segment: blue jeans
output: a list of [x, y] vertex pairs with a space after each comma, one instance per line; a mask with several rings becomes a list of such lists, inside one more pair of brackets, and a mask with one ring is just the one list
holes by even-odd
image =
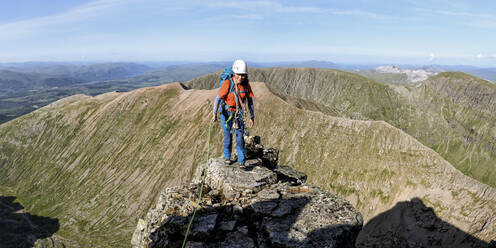
[[[224, 159], [231, 159], [232, 143], [232, 135], [231, 130], [233, 125], [234, 117], [227, 122], [227, 128], [226, 126], [226, 122], [229, 117], [229, 111], [220, 111], [220, 122], [222, 129], [224, 133]], [[244, 133], [244, 122], [240, 121], [239, 128], [234, 131], [236, 139], [236, 146], [238, 157], [238, 163], [242, 165], [245, 161], [245, 147], [243, 135]]]

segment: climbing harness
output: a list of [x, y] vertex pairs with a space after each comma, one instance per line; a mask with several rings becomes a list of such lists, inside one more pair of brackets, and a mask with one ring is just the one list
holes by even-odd
[[245, 110], [241, 102], [241, 98], [238, 94], [242, 93], [239, 91], [238, 84], [235, 84], [235, 91], [234, 91], [236, 107], [236, 111], [234, 115], [234, 121], [233, 128], [235, 129], [239, 129], [241, 125], [240, 121], [241, 122], [244, 122]]
[[226, 104], [224, 103], [226, 111], [229, 112], [229, 116], [224, 125], [226, 129], [227, 127], [228, 129], [228, 124], [234, 117], [233, 124], [233, 128], [235, 129], [239, 129], [241, 125], [240, 122], [244, 122], [244, 117], [246, 113], [245, 108], [242, 103], [239, 102], [241, 98], [239, 94], [244, 93], [246, 93], [246, 88], [243, 92], [238, 89], [238, 84], [236, 84], [230, 80], [231, 86], [230, 84], [230, 88], [233, 88], [233, 84], [234, 84], [234, 88], [232, 92], [234, 93], [235, 100], [236, 106], [236, 111], [233, 113], [227, 109], [231, 108]]
[[[191, 227], [199, 205], [201, 201], [205, 181], [206, 173], [206, 168], [204, 168], [202, 172], [202, 177], [200, 189], [199, 196], [197, 201], [191, 218], [188, 225], [183, 242], [182, 247], [183, 248], [184, 248], [187, 241], [187, 238]], [[210, 147], [210, 140], [211, 132], [212, 122], [210, 122], [208, 132], [207, 149], [207, 153], [206, 157], [207, 165], [208, 166]]]

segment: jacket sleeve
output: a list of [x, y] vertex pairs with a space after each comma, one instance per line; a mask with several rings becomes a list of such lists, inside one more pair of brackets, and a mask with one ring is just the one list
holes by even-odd
[[247, 87], [247, 97], [249, 98], [253, 98], [254, 96], [254, 94], [251, 88], [251, 86], [248, 82]]
[[247, 99], [248, 103], [248, 107], [250, 114], [251, 119], [254, 120], [255, 116], [254, 117], [254, 113], [253, 98], [252, 97], [248, 97]]
[[214, 101], [213, 112], [213, 114], [217, 115], [219, 104], [221, 99], [219, 95], [217, 95]]

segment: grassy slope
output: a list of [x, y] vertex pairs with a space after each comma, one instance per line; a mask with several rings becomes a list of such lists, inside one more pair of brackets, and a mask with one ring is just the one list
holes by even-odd
[[[347, 119], [331, 117], [318, 112], [312, 112], [290, 107], [280, 99], [271, 97], [270, 94], [258, 94], [256, 100], [263, 103], [255, 107], [262, 110], [257, 116], [257, 126], [254, 131], [265, 137], [264, 142], [281, 149], [281, 160], [308, 174], [310, 182], [337, 193], [349, 200], [359, 209], [367, 220], [381, 212], [391, 208], [395, 202], [421, 197], [427, 205], [432, 206], [440, 217], [470, 233], [475, 233], [488, 219], [492, 223], [496, 223], [496, 207], [494, 207], [496, 190], [463, 175], [435, 152], [423, 145], [406, 133], [382, 121], [355, 121]], [[490, 230], [485, 230], [485, 234], [475, 234], [486, 240], [495, 235], [496, 226]], [[277, 113], [284, 113], [282, 117]]]
[[[313, 110], [319, 110], [332, 115], [357, 119], [381, 119], [388, 118], [394, 107], [398, 106], [398, 99], [394, 98], [395, 92], [386, 85], [375, 82], [355, 74], [336, 70], [326, 69], [300, 68], [270, 68], [266, 69], [252, 69], [249, 76], [251, 81], [257, 81], [266, 82], [268, 87], [272, 92], [280, 97], [297, 105], [307, 106]], [[185, 84], [186, 86], [198, 89], [211, 89], [217, 87], [218, 79], [217, 75], [212, 74], [192, 80]]]
[[353, 73], [355, 73], [378, 82], [381, 82], [389, 84], [402, 85], [411, 85], [412, 83], [408, 80], [408, 76], [404, 73], [387, 73], [377, 72], [373, 69], [368, 69], [370, 70], [360, 70]]
[[[403, 86], [388, 86], [351, 73], [327, 69], [297, 68], [269, 68], [250, 70], [250, 79], [266, 82], [271, 91], [292, 104], [303, 109], [319, 111], [329, 115], [361, 120], [383, 120], [413, 136], [425, 145], [434, 149], [463, 173], [496, 188], [496, 130], [495, 126], [496, 111], [494, 111], [496, 98], [496, 88], [493, 84], [464, 73], [450, 72], [441, 73], [424, 82], [411, 87]], [[212, 74], [190, 81], [186, 85], [193, 88], [216, 88], [218, 76]]]
[[208, 99], [185, 108], [183, 102], [185, 96], [191, 93], [182, 94], [183, 99], [178, 98], [183, 90], [179, 84], [142, 89], [127, 93], [109, 93], [92, 98], [80, 95], [64, 99], [32, 113], [4, 124], [0, 127], [0, 175], [3, 183], [17, 188], [16, 195], [26, 208], [40, 215], [60, 218], [61, 228], [57, 235], [79, 241], [82, 247], [97, 244], [109, 247], [127, 247], [137, 219], [149, 208], [158, 192], [167, 186], [177, 185], [189, 180], [192, 164], [204, 156], [204, 140], [197, 137], [205, 137], [207, 129], [198, 127], [207, 125], [206, 115], [209, 103]]
[[[194, 165], [205, 157], [205, 139], [210, 121], [211, 100], [215, 97], [216, 91], [183, 90], [178, 83], [158, 87], [146, 88], [126, 93], [110, 93], [94, 97], [79, 95], [64, 99], [0, 126], [0, 172], [1, 184], [14, 189], [19, 201], [32, 213], [59, 219], [61, 226], [58, 236], [75, 241], [82, 246], [127, 247], [138, 218], [142, 216], [156, 200], [157, 193], [165, 187], [185, 183], [190, 179]], [[265, 144], [281, 148], [281, 161], [308, 173], [310, 182], [344, 196], [360, 209], [367, 220], [392, 207], [398, 201], [419, 197], [435, 209], [439, 216], [471, 233], [480, 229], [484, 220], [489, 223], [483, 231], [474, 235], [487, 240], [495, 235], [496, 194], [494, 190], [462, 175], [433, 151], [423, 146], [408, 135], [384, 122], [355, 121], [327, 116], [321, 113], [302, 110], [289, 105], [269, 92], [265, 85], [255, 84], [257, 121], [253, 133], [261, 135]], [[219, 127], [213, 127], [212, 154], [219, 156], [221, 151], [222, 134]]]
[[428, 124], [439, 130], [432, 136], [437, 136], [436, 139], [425, 137], [421, 140], [429, 140], [428, 144], [464, 173], [494, 187], [496, 186], [496, 85], [464, 73], [450, 72], [442, 73], [427, 80], [413, 90], [413, 98], [418, 97], [424, 98], [421, 105], [418, 100], [417, 106], [430, 116], [429, 120], [433, 120]]

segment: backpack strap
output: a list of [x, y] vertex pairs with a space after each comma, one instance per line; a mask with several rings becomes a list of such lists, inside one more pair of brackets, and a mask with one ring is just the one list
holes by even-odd
[[[233, 67], [228, 67], [224, 69], [220, 76], [219, 87], [219, 91], [222, 86], [222, 85], [225, 81], [227, 78], [229, 81], [229, 90], [228, 94], [230, 93], [234, 93], [236, 103], [238, 102], [237, 95], [235, 91], [235, 85], [232, 78], [233, 73], [232, 68]], [[230, 108], [224, 100], [224, 99], [221, 98], [221, 105], [223, 109], [227, 110]], [[245, 86], [243, 91], [239, 91], [238, 94], [243, 93], [247, 94], [246, 86]]]

